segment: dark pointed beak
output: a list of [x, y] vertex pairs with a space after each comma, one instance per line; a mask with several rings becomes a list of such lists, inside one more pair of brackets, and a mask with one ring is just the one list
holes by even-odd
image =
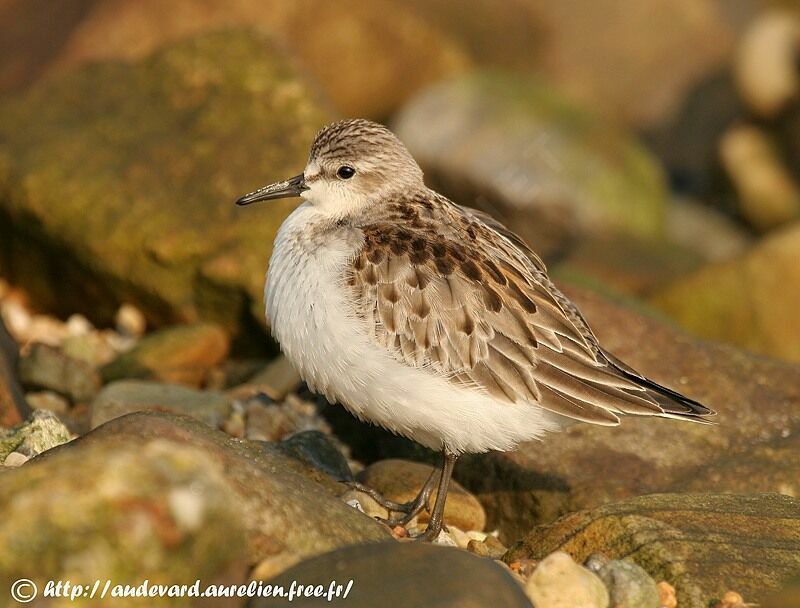
[[308, 189], [305, 183], [304, 175], [300, 174], [287, 180], [269, 185], [247, 194], [237, 200], [236, 204], [241, 206], [262, 201], [286, 198], [299, 196], [304, 191]]

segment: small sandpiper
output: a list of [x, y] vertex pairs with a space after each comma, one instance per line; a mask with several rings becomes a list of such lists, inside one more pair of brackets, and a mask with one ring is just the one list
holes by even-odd
[[304, 173], [249, 193], [235, 202], [240, 205], [288, 197], [302, 197], [303, 203], [284, 221], [276, 237], [265, 288], [267, 318], [274, 336], [311, 389], [345, 406], [351, 413], [442, 453], [442, 464], [429, 478], [414, 501], [400, 504], [376, 498], [399, 516], [388, 523], [405, 525], [428, 505], [438, 477], [438, 491], [426, 530], [418, 538], [429, 541], [439, 536], [449, 481], [459, 454], [506, 451], [575, 420], [606, 426], [618, 425], [622, 415], [658, 416], [700, 422], [714, 411], [646, 378], [603, 349], [579, 310], [550, 280], [542, 260], [515, 234], [483, 212], [456, 204], [424, 185], [423, 172], [405, 147], [388, 128], [367, 120], [353, 119], [329, 124], [316, 135]]

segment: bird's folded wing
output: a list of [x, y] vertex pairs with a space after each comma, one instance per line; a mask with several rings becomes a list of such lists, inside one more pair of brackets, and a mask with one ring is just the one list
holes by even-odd
[[[413, 229], [398, 230], [391, 224], [363, 226], [366, 241], [347, 272], [356, 314], [364, 322], [370, 337], [407, 365], [427, 369], [461, 385], [485, 391], [501, 403], [512, 405], [535, 404], [564, 416], [598, 424], [616, 425], [619, 413], [663, 415], [663, 409], [636, 380], [625, 376], [605, 358], [583, 318], [551, 284], [540, 261], [528, 259], [527, 253], [473, 212], [463, 209], [463, 219], [436, 233], [415, 234]], [[465, 247], [469, 234], [460, 235], [453, 230], [471, 230], [472, 248]]]

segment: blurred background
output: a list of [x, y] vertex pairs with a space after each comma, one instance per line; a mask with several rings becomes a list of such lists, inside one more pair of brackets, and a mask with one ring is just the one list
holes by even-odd
[[391, 125], [423, 165], [430, 184], [464, 204], [485, 208], [521, 233], [560, 275], [586, 279], [643, 298], [694, 333], [789, 359], [800, 360], [798, 272], [800, 199], [799, 23], [796, 3], [759, 0], [538, 1], [408, 2], [201, 0], [65, 0], [1, 0], [0, 5], [0, 219], [0, 275], [29, 291], [37, 307], [65, 317], [77, 311], [107, 325], [121, 302], [135, 303], [153, 325], [204, 318], [220, 323], [237, 336], [262, 334], [262, 273], [275, 230], [294, 202], [243, 212], [229, 204], [240, 193], [300, 170], [315, 132], [328, 120], [365, 116]]
[[[0, 546], [20, 546], [20, 562], [62, 564], [86, 575], [112, 569], [72, 554], [105, 556], [128, 573], [194, 574], [161, 529], [177, 478], [152, 473], [184, 469], [170, 460], [191, 442], [219, 458], [235, 458], [188, 423], [152, 418], [113, 425], [120, 415], [142, 409], [185, 413], [236, 438], [281, 445], [304, 433], [319, 433], [334, 451], [292, 444], [291, 455], [316, 453], [314, 464], [358, 474], [397, 456], [433, 461], [414, 446], [360, 423], [309, 393], [268, 336], [263, 313], [264, 273], [275, 233], [297, 200], [243, 209], [233, 206], [238, 195], [302, 171], [314, 134], [327, 122], [346, 117], [372, 118], [392, 127], [424, 168], [427, 183], [459, 203], [487, 210], [525, 238], [583, 310], [609, 348], [646, 374], [721, 411], [717, 428], [631, 421], [614, 430], [580, 427], [519, 452], [461, 459], [455, 476], [474, 497], [463, 529], [497, 529], [506, 547], [538, 529], [520, 556], [539, 559], [537, 547], [559, 548], [558, 532], [534, 528], [569, 513], [651, 492], [671, 492], [682, 517], [665, 520], [688, 545], [646, 548], [657, 577], [680, 584], [681, 608], [733, 588], [758, 596], [800, 569], [798, 502], [784, 503], [800, 493], [800, 49], [800, 2], [787, 0], [404, 0], [0, 0], [0, 428], [0, 462], [10, 468], [77, 435], [83, 438], [37, 468], [0, 476], [0, 502], [18, 493], [29, 498], [16, 526], [0, 528]], [[220, 527], [174, 532], [221, 561], [206, 560], [209, 575], [238, 580], [243, 562], [265, 578], [338, 543], [315, 528], [286, 518], [270, 501], [284, 495], [259, 481], [228, 479], [197, 455], [189, 479], [222, 487], [206, 506]], [[102, 544], [129, 526], [134, 508], [94, 491], [94, 479], [104, 474], [129, 493], [129, 480], [143, 479], [140, 500], [152, 502], [154, 559], [143, 566], [138, 553]], [[580, 545], [611, 553], [637, 552], [611, 526]], [[79, 499], [91, 522], [55, 518], [50, 510]], [[179, 447], [139, 457], [142, 437], [165, 437]], [[418, 477], [391, 460], [390, 473], [366, 475], [371, 484]], [[743, 498], [693, 504], [689, 494], [701, 491], [745, 494]], [[31, 574], [0, 552], [0, 573]], [[224, 542], [241, 536], [248, 550], [245, 558]], [[44, 478], [61, 485], [63, 502], [54, 501]]]

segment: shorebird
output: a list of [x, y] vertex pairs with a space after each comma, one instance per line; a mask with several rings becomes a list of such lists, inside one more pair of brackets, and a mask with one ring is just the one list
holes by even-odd
[[399, 139], [386, 127], [365, 119], [350, 119], [328, 125], [317, 134], [302, 174], [259, 189], [236, 200], [239, 205], [288, 197], [303, 199], [278, 230], [268, 270], [265, 291], [267, 319], [274, 337], [311, 389], [345, 406], [352, 414], [442, 453], [442, 461], [413, 501], [401, 504], [376, 498], [399, 516], [388, 523], [405, 525], [428, 505], [437, 477], [439, 487], [427, 527], [417, 538], [433, 541], [442, 530], [444, 505], [454, 465], [460, 454], [512, 450], [521, 442], [536, 439], [575, 420], [601, 425], [616, 426], [623, 415], [656, 416], [701, 422], [714, 411], [641, 375], [602, 348], [579, 309], [550, 281], [544, 263], [523, 240], [487, 214], [458, 204], [425, 186], [422, 170]]

